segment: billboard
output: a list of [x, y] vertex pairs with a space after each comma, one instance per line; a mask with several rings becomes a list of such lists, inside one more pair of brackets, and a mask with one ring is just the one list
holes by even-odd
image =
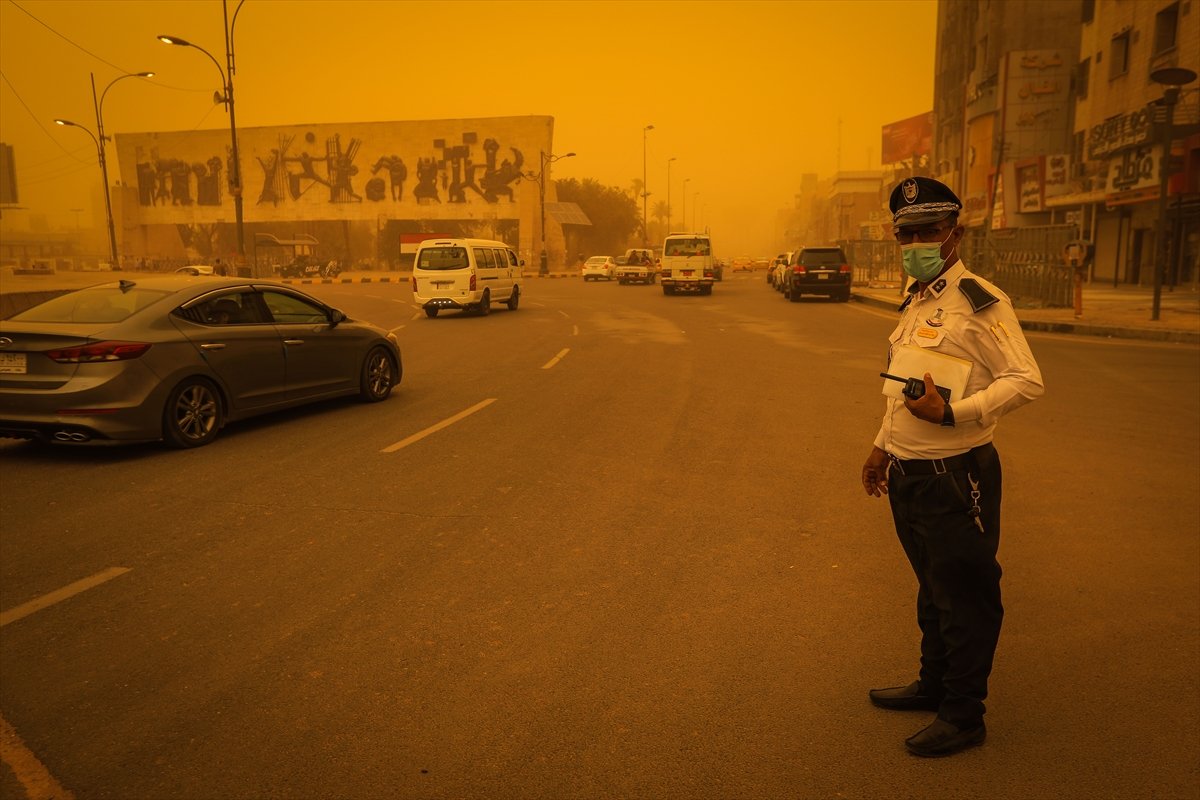
[[881, 164], [892, 164], [915, 159], [919, 161], [921, 157], [929, 158], [932, 153], [933, 131], [933, 112], [927, 112], [910, 118], [882, 126]]

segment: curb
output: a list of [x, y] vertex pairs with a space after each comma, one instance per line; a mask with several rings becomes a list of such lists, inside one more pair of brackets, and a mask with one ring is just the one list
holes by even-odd
[[[1112, 325], [1021, 319], [1018, 311], [1018, 316], [1022, 330], [1031, 331], [1165, 342], [1193, 345], [1200, 345], [1200, 334], [1188, 331], [1143, 329]], [[895, 311], [898, 303], [859, 293], [852, 293], [853, 300], [878, 308]]]

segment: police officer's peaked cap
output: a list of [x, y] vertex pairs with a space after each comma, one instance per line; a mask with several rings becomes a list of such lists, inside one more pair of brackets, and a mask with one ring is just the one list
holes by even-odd
[[927, 224], [941, 221], [959, 212], [963, 208], [960, 200], [948, 186], [932, 178], [918, 176], [906, 179], [896, 186], [890, 197], [889, 207], [893, 215], [893, 224], [897, 227]]

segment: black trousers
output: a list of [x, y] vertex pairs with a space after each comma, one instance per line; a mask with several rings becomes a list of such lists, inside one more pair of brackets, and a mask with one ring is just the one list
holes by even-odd
[[[1002, 477], [999, 457], [991, 443], [971, 450], [971, 466], [938, 474], [902, 474], [893, 466], [889, 475], [889, 499], [898, 536], [918, 581], [917, 620], [922, 634], [920, 680], [923, 692], [943, 698], [937, 716], [960, 727], [973, 727], [982, 723], [987, 686], [1003, 617], [1000, 588], [1001, 569], [995, 557], [999, 543]], [[971, 515], [971, 480], [978, 482], [981, 531]]]

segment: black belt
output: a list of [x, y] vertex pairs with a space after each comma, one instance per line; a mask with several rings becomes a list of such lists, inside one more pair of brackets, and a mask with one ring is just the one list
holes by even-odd
[[898, 469], [901, 475], [910, 475], [943, 474], [950, 471], [977, 469], [978, 462], [974, 455], [983, 449], [993, 447], [990, 443], [975, 448], [959, 455], [936, 459], [901, 459], [888, 454], [894, 468]]

